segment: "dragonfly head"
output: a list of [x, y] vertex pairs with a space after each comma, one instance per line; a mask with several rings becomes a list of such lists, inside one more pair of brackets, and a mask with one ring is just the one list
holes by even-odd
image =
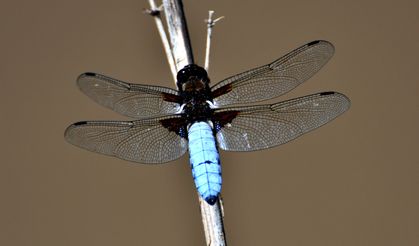
[[208, 75], [205, 69], [197, 65], [193, 64], [189, 64], [182, 69], [177, 73], [177, 85], [180, 92], [195, 93], [206, 91], [209, 87], [209, 81]]

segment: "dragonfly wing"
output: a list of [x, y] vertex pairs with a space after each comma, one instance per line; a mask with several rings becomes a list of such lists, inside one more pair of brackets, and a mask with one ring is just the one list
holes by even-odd
[[211, 89], [215, 104], [219, 106], [233, 104], [238, 104], [262, 101], [274, 98], [286, 93], [305, 81], [311, 77], [325, 65], [329, 59], [333, 56], [334, 48], [332, 44], [326, 41], [314, 41], [300, 47], [275, 61], [269, 64], [235, 75], [224, 80], [215, 85]]
[[123, 115], [133, 118], [145, 118], [153, 116], [175, 113], [179, 110], [181, 99], [177, 91], [169, 88], [147, 85], [131, 84], [102, 75], [94, 73], [84, 73], [77, 78], [77, 83], [81, 91], [98, 103]]
[[350, 106], [350, 101], [345, 95], [335, 92], [324, 92], [269, 105], [247, 106], [226, 108], [216, 110], [213, 119], [216, 131], [216, 135], [219, 147], [224, 150], [231, 151], [251, 151], [268, 148], [283, 144], [325, 124], [338, 116], [347, 110]]
[[135, 162], [154, 164], [167, 162], [178, 158], [184, 154], [187, 149], [186, 130], [183, 118], [179, 115], [175, 115], [130, 121], [86, 121], [73, 124], [68, 127], [65, 132], [65, 139], [72, 144], [90, 151], [112, 156]]

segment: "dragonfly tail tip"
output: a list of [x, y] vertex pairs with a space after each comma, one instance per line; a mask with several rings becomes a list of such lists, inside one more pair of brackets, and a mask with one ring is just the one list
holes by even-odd
[[217, 196], [210, 196], [206, 198], [205, 197], [206, 202], [210, 205], [214, 205], [215, 204], [217, 200]]

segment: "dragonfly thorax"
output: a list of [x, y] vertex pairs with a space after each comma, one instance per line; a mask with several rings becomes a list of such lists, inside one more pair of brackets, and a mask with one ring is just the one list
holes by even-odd
[[183, 111], [189, 123], [192, 123], [200, 121], [206, 121], [211, 118], [212, 114], [213, 114], [213, 110], [208, 102], [208, 101], [200, 99], [201, 98], [192, 98], [191, 100], [184, 104]]
[[193, 64], [189, 64], [179, 71], [177, 75], [177, 86], [183, 99], [183, 103], [186, 103], [195, 97], [205, 98], [205, 100], [211, 100], [210, 95], [209, 78], [205, 69], [197, 65]]
[[177, 75], [177, 83], [178, 89], [182, 98], [183, 105], [183, 112], [186, 116], [190, 124], [191, 123], [199, 121], [204, 121], [208, 120], [211, 116], [213, 111], [210, 106], [208, 102], [212, 102], [211, 91], [209, 84], [209, 79], [207, 73], [205, 69], [197, 65], [193, 64], [189, 64], [179, 71]]

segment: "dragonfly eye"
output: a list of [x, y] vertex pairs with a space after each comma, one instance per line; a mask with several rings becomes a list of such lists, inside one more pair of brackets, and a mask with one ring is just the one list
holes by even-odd
[[198, 80], [201, 80], [205, 82], [205, 83], [209, 83], [209, 81], [207, 73], [205, 69], [197, 65], [193, 64], [189, 64], [179, 71], [177, 75], [177, 79], [178, 87], [181, 88], [183, 84], [187, 82], [193, 77]]

